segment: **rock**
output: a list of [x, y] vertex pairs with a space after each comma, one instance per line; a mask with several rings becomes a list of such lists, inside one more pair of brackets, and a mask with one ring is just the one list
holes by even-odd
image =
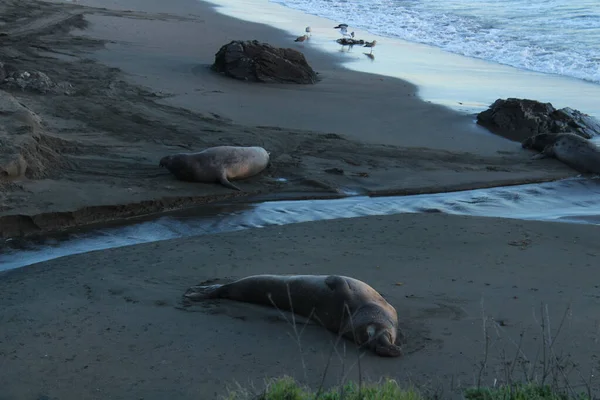
[[570, 131], [578, 134], [588, 139], [600, 134], [600, 121], [592, 117], [577, 110], [566, 107], [555, 111], [553, 115], [556, 125], [561, 129], [560, 132], [568, 132]]
[[286, 48], [276, 48], [268, 44], [255, 41], [233, 41], [221, 47], [215, 56], [215, 61], [211, 69], [236, 79], [268, 83], [284, 83], [313, 84], [317, 82], [317, 75], [307, 62], [303, 54], [297, 50]]
[[19, 89], [25, 91], [30, 91], [44, 94], [49, 93], [71, 95], [75, 93], [73, 85], [68, 82], [54, 82], [49, 76], [42, 72], [38, 71], [20, 71], [11, 65], [0, 63], [0, 85], [7, 89]]
[[8, 74], [4, 81], [4, 86], [11, 88], [19, 88], [23, 90], [33, 91], [41, 93], [46, 93], [54, 87], [54, 83], [52, 81], [45, 73], [38, 71], [34, 71], [30, 72], [26, 71], [14, 72]]
[[593, 117], [567, 107], [558, 110], [553, 107], [551, 103], [543, 103], [533, 100], [525, 99], [509, 98], [505, 99], [498, 99], [486, 110], [477, 115], [477, 123], [496, 133], [509, 139], [521, 142], [531, 136], [542, 133], [557, 133], [572, 132], [588, 139], [600, 133], [600, 122]]
[[349, 45], [347, 46], [360, 45], [364, 45], [365, 43], [365, 41], [364, 40], [360, 40], [348, 38], [340, 38], [336, 40], [337, 43], [342, 45], [344, 46]]

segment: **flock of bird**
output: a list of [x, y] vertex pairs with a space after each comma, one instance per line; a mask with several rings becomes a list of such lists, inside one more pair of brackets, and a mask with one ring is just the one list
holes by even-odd
[[[355, 35], [355, 32], [348, 33], [348, 24], [340, 24], [333, 29], [339, 29], [343, 37], [349, 37], [354, 39]], [[310, 26], [305, 28], [305, 34], [296, 38], [294, 42], [303, 42], [309, 39], [312, 35]], [[364, 47], [371, 48], [371, 55], [373, 50], [376, 45], [377, 41], [373, 40], [372, 42], [365, 42]]]

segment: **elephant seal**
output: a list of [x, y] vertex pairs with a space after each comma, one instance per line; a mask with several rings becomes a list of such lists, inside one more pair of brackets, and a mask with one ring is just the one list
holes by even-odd
[[194, 286], [187, 290], [183, 297], [191, 301], [220, 298], [269, 306], [295, 313], [322, 324], [328, 330], [353, 341], [361, 347], [367, 347], [378, 355], [388, 357], [397, 357], [402, 355], [402, 348], [395, 343], [398, 335], [398, 319], [396, 311], [378, 292], [364, 282], [349, 277], [334, 275], [274, 275], [265, 274], [246, 277], [226, 284]]
[[269, 164], [270, 153], [261, 147], [217, 146], [193, 153], [180, 153], [163, 157], [158, 166], [167, 168], [178, 180], [207, 183], [220, 182], [223, 186], [240, 191], [242, 190], [228, 180], [248, 178], [262, 172]]
[[540, 153], [531, 157], [534, 159], [555, 158], [572, 168], [582, 173], [587, 173], [600, 174], [600, 148], [593, 142], [574, 133], [557, 133], [553, 134], [543, 133], [531, 137], [522, 142], [522, 147], [539, 151]]

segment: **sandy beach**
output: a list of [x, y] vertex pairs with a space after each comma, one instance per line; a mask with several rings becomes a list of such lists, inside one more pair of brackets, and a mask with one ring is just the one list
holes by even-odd
[[[20, 71], [42, 71], [57, 85], [45, 94], [0, 86], [0, 237], [17, 238], [226, 200], [330, 198], [352, 194], [375, 195], [429, 193], [549, 181], [578, 174], [556, 160], [533, 160], [520, 144], [495, 135], [475, 124], [473, 116], [420, 100], [415, 86], [399, 79], [341, 68], [339, 56], [293, 42], [294, 36], [265, 25], [249, 23], [216, 13], [211, 4], [190, 0], [141, 0], [54, 2], [5, 0], [0, 3], [0, 63]], [[392, 360], [365, 354], [361, 373], [372, 380], [386, 375], [444, 393], [443, 398], [460, 398], [459, 391], [476, 383], [483, 358], [488, 360], [481, 374], [484, 384], [508, 378], [504, 366], [508, 357], [524, 365], [539, 364], [538, 352], [544, 341], [539, 322], [549, 320], [563, 366], [578, 365], [564, 374], [576, 386], [598, 365], [598, 287], [592, 278], [599, 253], [595, 226], [425, 214], [312, 222], [126, 247], [66, 257], [0, 274], [0, 399], [110, 399], [216, 398], [236, 383], [262, 385], [262, 378], [287, 374], [317, 386], [334, 336], [310, 324], [301, 339], [302, 351], [289, 335], [291, 328], [275, 311], [238, 303], [219, 302], [184, 308], [179, 301], [186, 288], [208, 279], [231, 279], [259, 273], [343, 274], [367, 281], [397, 308], [406, 337], [406, 357]], [[238, 40], [257, 40], [302, 51], [321, 79], [316, 85], [269, 85], [235, 81], [209, 69], [220, 46]], [[238, 182], [242, 193], [214, 184], [194, 184], [178, 181], [157, 163], [164, 155], [220, 145], [261, 145], [271, 152], [272, 165], [259, 176]], [[342, 365], [347, 370], [357, 357], [349, 344], [347, 357], [335, 358], [325, 384], [338, 384]], [[347, 377], [355, 380], [358, 370], [354, 367]], [[523, 377], [520, 368], [510, 378]]]
[[[2, 93], [3, 123], [15, 131], [31, 132], [19, 137], [27, 149], [6, 152], [5, 163], [19, 164], [22, 157], [28, 165], [27, 172], [16, 171], [14, 180], [5, 181], [0, 206], [0, 235], [7, 237], [43, 232], [239, 196], [266, 195], [294, 197], [381, 193], [419, 193], [551, 180], [576, 174], [557, 161], [532, 162], [519, 144], [496, 136], [473, 123], [473, 115], [465, 115], [416, 99], [414, 86], [399, 80], [345, 70], [336, 64], [336, 57], [305, 47], [301, 49], [323, 80], [315, 85], [257, 85], [236, 81], [211, 72], [209, 68], [219, 47], [233, 39], [258, 39], [278, 46], [293, 43], [292, 38], [266, 26], [251, 24], [216, 14], [209, 5], [190, 0], [166, 4], [158, 2], [119, 2], [128, 11], [84, 8], [85, 0], [75, 5], [60, 3], [35, 3], [44, 16], [43, 25], [32, 15], [30, 23], [6, 24], [3, 29], [19, 31], [2, 38], [5, 63], [25, 71], [33, 69], [46, 73], [53, 81], [70, 85], [67, 91], [42, 95], [19, 90]], [[220, 144], [261, 145], [271, 151], [272, 167], [261, 175], [242, 183], [242, 195], [218, 185], [190, 185], [177, 181], [167, 171], [158, 167], [158, 159], [170, 153], [193, 151]], [[21, 17], [30, 9], [10, 2], [4, 16]], [[335, 167], [344, 171], [341, 176], [324, 172]]]
[[[386, 359], [368, 353], [361, 359], [362, 376], [373, 381], [385, 375], [443, 394], [442, 398], [460, 398], [460, 390], [475, 385], [485, 356], [484, 318], [488, 340], [487, 365], [481, 379], [486, 386], [506, 379], [505, 362], [519, 359], [511, 379], [521, 379], [533, 364], [538, 364], [534, 376], [540, 378], [543, 343], [542, 324], [546, 317], [556, 353], [569, 374], [570, 384], [579, 386], [598, 362], [598, 310], [600, 291], [594, 277], [600, 248], [595, 238], [598, 227], [428, 214], [303, 223], [209, 236], [147, 244], [66, 257], [5, 273], [0, 280], [2, 296], [2, 331], [0, 339], [2, 397], [8, 399], [110, 399], [217, 398], [236, 383], [261, 387], [264, 378], [287, 374], [316, 387], [320, 382], [335, 336], [316, 325], [308, 325], [301, 338], [302, 351], [297, 347], [292, 328], [275, 310], [231, 301], [214, 301], [182, 308], [181, 296], [188, 287], [209, 279], [234, 279], [258, 273], [346, 274], [369, 282], [397, 309], [406, 341], [404, 358]], [[346, 358], [334, 354], [326, 380], [327, 385], [339, 383], [343, 363], [349, 379], [357, 379], [356, 354], [348, 343]], [[303, 372], [302, 356], [307, 367]]]

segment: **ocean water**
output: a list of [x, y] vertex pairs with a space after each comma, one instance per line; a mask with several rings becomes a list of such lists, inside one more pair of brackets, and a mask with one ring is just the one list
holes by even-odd
[[271, 0], [269, 1], [310, 14], [349, 24], [349, 32], [354, 27], [379, 35], [435, 46], [450, 52], [532, 71], [562, 75], [600, 84], [600, 1], [595, 0], [390, 0]]

